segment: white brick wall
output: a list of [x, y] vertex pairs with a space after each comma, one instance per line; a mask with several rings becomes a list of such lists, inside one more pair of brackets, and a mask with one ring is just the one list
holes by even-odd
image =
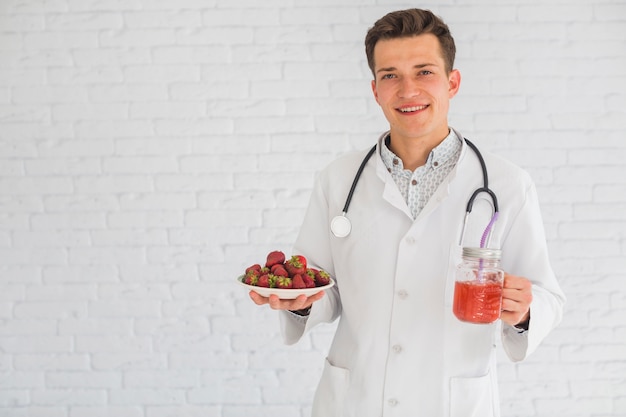
[[[307, 417], [323, 358], [332, 337], [332, 325], [317, 330], [294, 347], [280, 344], [275, 313], [253, 305], [233, 281], [243, 267], [274, 249], [291, 250], [316, 171], [345, 150], [368, 147], [387, 125], [371, 96], [362, 42], [366, 29], [383, 13], [416, 4], [375, 0], [314, 1], [293, 0], [1, 0], [0, 5], [0, 417], [200, 417]], [[500, 357], [503, 416], [626, 417], [626, 21], [626, 4], [621, 0], [555, 0], [529, 1], [445, 0], [420, 3], [446, 18], [458, 42], [457, 66], [463, 73], [462, 91], [453, 102], [451, 123], [485, 148], [497, 151], [529, 170], [538, 184], [553, 262], [569, 301], [563, 323], [527, 361], [514, 365]]]

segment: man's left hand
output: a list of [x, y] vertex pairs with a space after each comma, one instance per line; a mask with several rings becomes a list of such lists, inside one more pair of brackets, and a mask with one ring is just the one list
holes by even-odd
[[502, 307], [501, 320], [510, 325], [514, 326], [527, 320], [530, 313], [530, 306], [532, 299], [532, 284], [528, 279], [521, 277], [505, 273], [504, 279]]

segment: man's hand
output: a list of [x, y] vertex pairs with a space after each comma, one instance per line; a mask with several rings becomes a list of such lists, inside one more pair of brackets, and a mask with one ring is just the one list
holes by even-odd
[[527, 320], [530, 313], [530, 306], [532, 299], [532, 284], [528, 279], [512, 275], [505, 272], [504, 281], [501, 320], [512, 326], [516, 325]]
[[277, 296], [273, 294], [268, 297], [264, 297], [253, 291], [250, 291], [249, 296], [257, 305], [269, 304], [270, 307], [275, 310], [288, 310], [295, 311], [305, 309], [309, 307], [324, 296], [325, 292], [323, 290], [309, 297], [305, 295], [301, 295], [294, 299], [281, 299]]

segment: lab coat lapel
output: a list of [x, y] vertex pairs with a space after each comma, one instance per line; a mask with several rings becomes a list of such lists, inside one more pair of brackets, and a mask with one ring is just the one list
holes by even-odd
[[376, 172], [378, 177], [383, 181], [384, 185], [383, 193], [382, 195], [383, 199], [393, 206], [401, 211], [412, 220], [412, 215], [401, 193], [387, 169], [380, 155], [380, 149], [381, 143], [379, 140], [379, 143], [376, 155]]

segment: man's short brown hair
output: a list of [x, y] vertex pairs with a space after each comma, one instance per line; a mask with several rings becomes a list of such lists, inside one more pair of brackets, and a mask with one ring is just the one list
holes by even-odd
[[365, 40], [365, 46], [368, 63], [374, 77], [375, 75], [374, 49], [377, 42], [381, 40], [417, 36], [423, 34], [433, 34], [438, 38], [443, 59], [444, 59], [446, 72], [449, 73], [453, 70], [456, 49], [454, 40], [447, 25], [438, 17], [428, 10], [418, 9], [408, 9], [389, 13], [378, 20], [374, 25], [367, 33]]

